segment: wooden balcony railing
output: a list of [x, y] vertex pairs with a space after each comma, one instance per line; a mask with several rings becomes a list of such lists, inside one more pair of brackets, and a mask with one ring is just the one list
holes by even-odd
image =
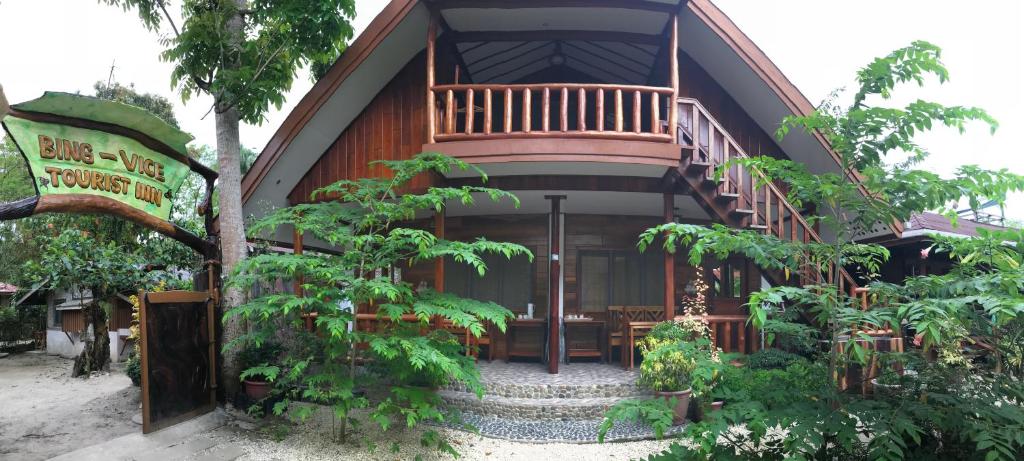
[[[735, 163], [717, 179], [716, 170], [729, 163], [731, 159], [749, 157], [740, 146], [697, 100], [686, 98], [679, 98], [680, 121], [679, 125], [682, 135], [681, 144], [692, 144], [692, 157], [683, 161], [691, 165], [699, 165], [704, 171], [704, 183], [709, 187], [716, 189], [716, 198], [735, 201], [734, 214], [749, 217], [748, 227], [787, 241], [808, 242], [822, 242], [821, 238], [802, 216], [789, 202], [781, 189], [784, 185], [767, 181], [762, 172]], [[832, 264], [814, 265], [808, 257], [797, 274], [801, 285], [826, 283], [834, 277], [834, 268]], [[840, 289], [853, 297], [857, 286], [854, 280], [842, 267], [840, 271]]]
[[471, 140], [549, 137], [636, 140], [670, 143], [674, 141], [674, 132], [666, 127], [674, 126], [677, 115], [671, 104], [673, 88], [596, 84], [541, 84], [507, 85], [455, 84], [433, 86], [431, 93], [436, 109], [432, 142]]

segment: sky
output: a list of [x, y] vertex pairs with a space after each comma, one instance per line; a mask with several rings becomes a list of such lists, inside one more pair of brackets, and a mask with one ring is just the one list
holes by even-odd
[[[1024, 144], [1015, 137], [1024, 134], [1024, 3], [1013, 0], [976, 0], [968, 3], [946, 0], [862, 0], [845, 2], [812, 0], [714, 0], [717, 5], [774, 61], [786, 76], [815, 104], [837, 88], [852, 85], [856, 70], [874, 58], [916, 40], [927, 40], [943, 48], [943, 59], [952, 77], [945, 86], [932, 82], [925, 89], [909, 88], [898, 90], [900, 104], [919, 98], [947, 104], [982, 106], [1001, 123], [998, 131], [992, 136], [984, 126], [974, 125], [964, 137], [951, 130], [940, 130], [917, 139], [934, 154], [924, 167], [947, 175], [966, 162], [992, 169], [1005, 168], [1024, 174], [1021, 158]], [[133, 84], [137, 90], [167, 95], [175, 104], [175, 111], [182, 129], [195, 135], [197, 144], [215, 144], [214, 116], [204, 117], [210, 107], [210, 98], [198, 97], [183, 103], [170, 84], [171, 65], [159, 60], [159, 34], [144, 29], [134, 14], [90, 0], [0, 0], [0, 83], [12, 103], [33, 99], [47, 90], [92, 94], [92, 84], [111, 78], [123, 84]], [[281, 109], [271, 111], [262, 125], [241, 127], [242, 144], [260, 151], [291, 110], [313, 85], [302, 71]], [[357, 0], [356, 32], [361, 32], [388, 1], [384, 0]], [[1024, 221], [1024, 195], [1013, 196], [1007, 209], [1008, 217]]]

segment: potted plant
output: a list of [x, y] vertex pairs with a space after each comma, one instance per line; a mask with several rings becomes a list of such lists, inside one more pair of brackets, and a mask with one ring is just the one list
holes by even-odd
[[725, 371], [725, 367], [731, 366], [720, 357], [718, 350], [713, 347], [709, 340], [702, 338], [696, 341], [695, 367], [691, 379], [691, 387], [693, 391], [693, 397], [697, 398], [696, 412], [697, 418], [703, 420], [708, 413], [721, 409], [724, 404], [724, 398], [720, 392], [716, 392], [719, 383]]
[[646, 353], [640, 367], [640, 373], [639, 384], [654, 391], [655, 395], [666, 400], [673, 408], [673, 424], [679, 424], [684, 423], [692, 392], [691, 383], [692, 375], [696, 367], [695, 350], [689, 342], [675, 342], [665, 344]]
[[913, 387], [916, 380], [917, 374], [914, 370], [905, 370], [901, 373], [893, 369], [889, 369], [878, 376], [870, 380], [876, 395], [892, 398], [900, 398], [906, 395], [904, 388]]
[[278, 368], [273, 365], [282, 351], [282, 347], [276, 343], [270, 342], [254, 343], [248, 344], [240, 353], [239, 359], [244, 371], [239, 377], [243, 382], [246, 396], [253, 401], [258, 401], [267, 397], [273, 388], [273, 384]]

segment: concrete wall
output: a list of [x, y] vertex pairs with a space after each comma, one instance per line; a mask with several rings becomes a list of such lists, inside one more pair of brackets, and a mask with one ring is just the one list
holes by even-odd
[[[82, 341], [81, 334], [75, 333], [66, 334], [58, 329], [47, 329], [47, 354], [52, 355], [58, 355], [67, 358], [73, 358], [79, 355], [84, 348], [84, 342]], [[118, 362], [127, 359], [131, 344], [120, 338], [117, 331], [112, 331], [108, 333], [110, 342], [110, 356], [112, 362]]]
[[84, 344], [81, 340], [80, 334], [76, 333], [72, 333], [66, 334], [59, 329], [47, 329], [47, 354], [52, 355], [58, 355], [67, 358], [73, 358], [80, 354], [84, 348]]

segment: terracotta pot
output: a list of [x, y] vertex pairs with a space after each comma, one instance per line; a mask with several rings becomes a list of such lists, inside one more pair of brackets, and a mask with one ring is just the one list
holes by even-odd
[[244, 387], [246, 396], [255, 401], [261, 400], [269, 394], [273, 386], [271, 383], [263, 381], [244, 380]]
[[685, 421], [691, 395], [693, 389], [688, 389], [683, 391], [667, 392], [656, 391], [655, 395], [666, 400], [671, 405], [671, 398], [676, 398], [676, 404], [673, 408], [673, 424], [677, 425], [681, 424]]
[[723, 401], [712, 401], [706, 411], [704, 405], [696, 405], [696, 414], [699, 420], [703, 421], [712, 413], [720, 411], [725, 402]]

